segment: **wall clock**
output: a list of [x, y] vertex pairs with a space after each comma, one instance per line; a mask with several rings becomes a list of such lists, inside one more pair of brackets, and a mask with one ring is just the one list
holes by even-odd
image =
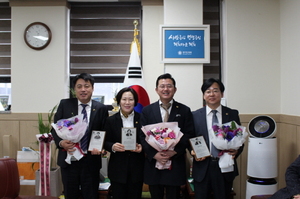
[[31, 48], [35, 50], [41, 50], [45, 48], [49, 45], [52, 36], [50, 28], [45, 24], [41, 22], [35, 22], [30, 24], [26, 27], [26, 28], [24, 32], [24, 39], [26, 44]]

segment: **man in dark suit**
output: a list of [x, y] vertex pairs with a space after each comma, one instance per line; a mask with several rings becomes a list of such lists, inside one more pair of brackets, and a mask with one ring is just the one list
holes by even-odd
[[[234, 169], [230, 172], [222, 173], [218, 163], [219, 159], [218, 156], [202, 158], [195, 158], [193, 162], [193, 168], [192, 175], [194, 180], [195, 194], [195, 199], [209, 199], [212, 191], [215, 199], [228, 199], [230, 195], [232, 188], [234, 178], [238, 175], [238, 170], [236, 162], [236, 158], [239, 156], [243, 149], [243, 146], [236, 150], [230, 150], [229, 153], [234, 159]], [[210, 131], [213, 121], [212, 117], [213, 115], [213, 110], [217, 111], [216, 115], [220, 124], [221, 124], [233, 121], [240, 125], [240, 119], [237, 111], [221, 105], [221, 100], [225, 87], [221, 81], [211, 78], [204, 83], [201, 88], [206, 105], [206, 106], [193, 112], [193, 115], [195, 127], [195, 136], [203, 136], [209, 149], [210, 149], [212, 154], [213, 145], [210, 141], [210, 137], [214, 136], [212, 131]], [[190, 154], [195, 155], [193, 151]]]
[[[144, 182], [149, 185], [151, 197], [155, 199], [164, 199], [164, 192], [166, 192], [166, 199], [178, 199], [180, 194], [180, 186], [186, 183], [186, 178], [185, 151], [189, 144], [188, 139], [194, 135], [194, 126], [191, 112], [189, 107], [180, 103], [175, 101], [173, 97], [176, 91], [176, 85], [175, 81], [170, 74], [163, 74], [157, 78], [156, 85], [156, 91], [159, 96], [159, 101], [158, 101], [147, 106], [142, 110], [141, 121], [142, 126], [163, 122], [167, 113], [169, 116], [167, 122], [178, 122], [178, 126], [180, 127], [182, 133], [184, 134], [173, 150], [162, 151], [160, 152], [153, 148], [146, 142], [144, 133], [141, 133], [141, 143], [146, 155], [144, 174]], [[164, 165], [169, 159], [173, 161], [170, 169], [158, 170], [160, 169], [155, 168], [156, 161]], [[170, 107], [166, 110], [161, 106], [167, 104], [170, 103]]]
[[292, 163], [290, 165], [286, 170], [285, 176], [286, 186], [287, 187], [282, 188], [272, 195], [269, 199], [300, 199], [300, 156], [298, 156], [296, 160]]
[[[84, 199], [98, 199], [98, 190], [100, 177], [99, 173], [101, 168], [101, 151], [94, 148], [92, 152], [87, 150], [91, 136], [93, 130], [103, 130], [108, 115], [108, 111], [105, 105], [90, 99], [94, 89], [94, 78], [90, 75], [86, 73], [81, 74], [76, 76], [73, 82], [76, 98], [66, 99], [61, 100], [54, 118], [54, 123], [61, 119], [65, 119], [82, 114], [84, 109], [87, 116], [88, 128], [85, 133], [87, 139], [84, 141], [83, 138], [80, 142], [80, 146], [85, 156], [78, 161], [73, 158], [70, 165], [65, 161], [67, 153], [72, 154], [75, 144], [68, 140], [60, 139], [53, 128], [51, 131], [57, 146], [59, 150], [57, 163], [61, 168], [61, 172], [64, 189], [64, 194], [66, 199], [78, 199], [81, 194]], [[85, 147], [83, 142], [87, 143]]]

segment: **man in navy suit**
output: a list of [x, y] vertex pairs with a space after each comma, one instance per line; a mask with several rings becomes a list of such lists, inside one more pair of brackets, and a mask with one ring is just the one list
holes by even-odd
[[[194, 180], [195, 194], [195, 199], [209, 199], [212, 191], [215, 199], [229, 199], [232, 188], [234, 178], [238, 175], [238, 170], [236, 162], [236, 158], [239, 156], [243, 149], [243, 146], [236, 150], [230, 150], [229, 153], [234, 159], [234, 170], [230, 172], [222, 173], [218, 163], [220, 157], [214, 156], [216, 157], [197, 158], [194, 156], [193, 166], [193, 170], [192, 175]], [[193, 115], [195, 127], [195, 136], [203, 136], [209, 149], [210, 149], [212, 154], [212, 148], [214, 147], [210, 141], [210, 137], [215, 135], [210, 130], [212, 126], [212, 122], [213, 110], [216, 110], [217, 112], [218, 123], [221, 124], [233, 121], [240, 125], [240, 121], [238, 111], [229, 108], [221, 105], [221, 99], [223, 95], [225, 88], [222, 82], [216, 79], [210, 78], [202, 85], [201, 89], [203, 93], [203, 97], [206, 103], [206, 106], [193, 112]], [[193, 151], [192, 151], [191, 155], [195, 155]]]
[[290, 165], [286, 170], [285, 176], [286, 186], [287, 187], [282, 188], [272, 195], [269, 199], [300, 199], [300, 156], [298, 156], [296, 160], [292, 163]]
[[[87, 151], [93, 129], [94, 130], [103, 130], [108, 115], [108, 111], [105, 105], [90, 99], [94, 89], [94, 78], [90, 75], [86, 73], [81, 74], [76, 76], [73, 82], [76, 95], [76, 98], [66, 99], [61, 100], [54, 118], [54, 123], [61, 119], [67, 119], [74, 116], [82, 114], [84, 107], [86, 111], [88, 125], [88, 129], [86, 130], [87, 140], [87, 149], [83, 149], [84, 157], [79, 160], [73, 159], [69, 165], [66, 161], [67, 153], [72, 154], [75, 144], [68, 140], [60, 139], [53, 128], [51, 131], [57, 146], [59, 150], [57, 163], [61, 168], [61, 172], [64, 189], [64, 194], [66, 199], [78, 199], [81, 194], [84, 199], [98, 199], [98, 190], [100, 178], [99, 174], [101, 167], [101, 151], [94, 149], [91, 151]], [[81, 141], [80, 146], [84, 148]]]
[[[178, 199], [180, 196], [180, 186], [186, 184], [186, 176], [185, 151], [189, 144], [188, 139], [194, 135], [194, 127], [192, 115], [190, 108], [174, 100], [173, 97], [176, 91], [176, 83], [173, 77], [169, 74], [163, 74], [157, 78], [156, 85], [156, 91], [159, 96], [159, 100], [143, 108], [141, 116], [141, 122], [142, 126], [163, 122], [166, 114], [169, 115], [167, 122], [178, 122], [178, 126], [180, 127], [182, 133], [184, 134], [173, 150], [169, 150], [160, 152], [153, 148], [146, 142], [144, 133], [141, 133], [141, 143], [146, 155], [144, 174], [144, 182], [149, 185], [151, 197], [155, 199], [163, 199], [166, 191], [166, 199]], [[155, 168], [156, 160], [162, 164], [165, 164], [169, 159], [173, 161], [170, 169], [158, 170], [160, 169]], [[170, 107], [166, 110], [161, 106], [167, 104], [170, 103]]]

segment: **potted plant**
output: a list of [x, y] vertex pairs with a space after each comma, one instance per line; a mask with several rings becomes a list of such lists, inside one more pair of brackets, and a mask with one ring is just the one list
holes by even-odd
[[49, 133], [50, 133], [52, 127], [51, 126], [51, 122], [52, 124], [53, 117], [57, 108], [57, 105], [55, 105], [50, 111], [48, 114], [47, 118], [47, 122], [45, 123], [43, 120], [43, 118], [42, 113], [38, 113], [38, 129], [40, 134]]

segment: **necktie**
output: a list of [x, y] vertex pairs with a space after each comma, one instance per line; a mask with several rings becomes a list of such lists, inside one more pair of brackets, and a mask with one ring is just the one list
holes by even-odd
[[[216, 113], [219, 111], [216, 110], [212, 110], [211, 112], [213, 113], [212, 120], [212, 126], [217, 124], [219, 123], [218, 120]], [[211, 145], [211, 152], [213, 157], [218, 157], [219, 151], [212, 143]]]
[[[88, 126], [84, 135], [81, 139], [80, 143], [81, 147], [82, 150], [85, 151], [87, 150], [88, 134], [87, 132], [88, 128]], [[88, 121], [86, 108], [88, 105], [86, 104], [81, 104], [82, 108], [83, 106], [82, 113], [84, 115], [83, 117], [83, 121], [84, 119], [87, 123]]]
[[166, 111], [163, 122], [167, 122], [169, 118], [169, 113], [168, 109], [170, 108], [171, 104], [172, 103], [169, 103], [165, 104], [161, 104], [162, 108], [164, 108], [165, 112]]

